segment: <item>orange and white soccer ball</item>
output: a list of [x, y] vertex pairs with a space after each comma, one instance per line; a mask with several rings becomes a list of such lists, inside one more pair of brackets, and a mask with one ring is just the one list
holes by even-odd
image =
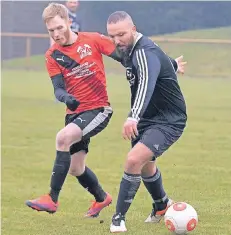
[[197, 225], [198, 221], [198, 216], [196, 210], [190, 205], [184, 202], [179, 202], [170, 206], [165, 214], [164, 220], [167, 228], [170, 232], [181, 235], [183, 234], [187, 234], [192, 231], [194, 230]]

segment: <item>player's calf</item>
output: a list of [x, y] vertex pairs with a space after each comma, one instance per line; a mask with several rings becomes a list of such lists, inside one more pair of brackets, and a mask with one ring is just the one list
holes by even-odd
[[119, 232], [124, 232], [127, 230], [125, 226], [125, 216], [131, 205], [139, 188], [141, 181], [141, 170], [143, 165], [147, 162], [151, 160], [153, 153], [145, 146], [141, 143], [137, 143], [132, 149], [129, 153], [127, 159], [125, 167], [125, 171], [122, 179], [120, 184], [120, 188], [116, 208], [116, 212], [112, 219], [112, 223], [110, 227], [110, 231], [114, 233]]
[[[163, 186], [161, 173], [159, 169], [152, 163], [149, 163], [145, 165], [150, 165], [154, 167], [155, 169], [155, 171], [146, 166], [142, 169], [142, 179], [144, 184], [146, 188], [150, 194], [158, 210], [163, 210], [166, 206], [166, 204], [168, 200], [168, 198]], [[152, 173], [155, 172], [154, 174]]]
[[75, 153], [72, 153], [71, 158], [71, 162], [69, 172], [69, 174], [76, 177], [82, 175], [84, 173], [85, 169], [85, 161], [87, 154], [85, 151], [82, 150]]
[[58, 197], [68, 172], [70, 165], [70, 156], [69, 152], [61, 151], [56, 151], [56, 157], [52, 173], [50, 186], [51, 188], [50, 192], [48, 195], [42, 196], [36, 199], [26, 201], [26, 205], [38, 211], [45, 211], [51, 213], [52, 213], [56, 212], [58, 205]]

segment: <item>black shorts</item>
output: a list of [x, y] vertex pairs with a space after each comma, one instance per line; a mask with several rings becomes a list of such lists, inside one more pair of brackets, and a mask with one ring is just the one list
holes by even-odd
[[145, 127], [139, 128], [139, 124], [138, 126], [138, 130], [139, 134], [137, 138], [136, 139], [132, 141], [132, 147], [134, 147], [138, 142], [142, 143], [150, 149], [153, 153], [153, 157], [152, 161], [155, 161], [157, 157], [161, 156], [169, 147], [179, 139], [183, 132], [184, 128], [185, 127], [180, 127], [168, 125], [154, 124], [150, 124]]
[[107, 106], [108, 107], [104, 107], [92, 110], [87, 111], [77, 114], [67, 114], [65, 118], [65, 126], [71, 123], [74, 123], [79, 126], [83, 133], [81, 141], [72, 145], [70, 148], [70, 153], [71, 155], [78, 152], [82, 150], [86, 151], [87, 154], [88, 150], [88, 146], [90, 142], [90, 138], [94, 136], [103, 130], [108, 124], [111, 117], [113, 113], [113, 111], [111, 107]]

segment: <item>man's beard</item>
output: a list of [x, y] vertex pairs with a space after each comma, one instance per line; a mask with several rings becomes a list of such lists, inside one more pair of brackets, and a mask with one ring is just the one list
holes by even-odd
[[129, 59], [130, 52], [132, 51], [133, 45], [134, 44], [129, 44], [131, 45], [127, 46], [125, 50], [120, 49], [119, 45], [118, 47], [117, 45], [117, 50], [119, 54], [120, 58], [122, 58], [122, 60], [126, 63]]
[[117, 46], [117, 50], [118, 50], [120, 54], [125, 55], [129, 55], [133, 47], [133, 43], [129, 44], [125, 49], [120, 48], [120, 46]]

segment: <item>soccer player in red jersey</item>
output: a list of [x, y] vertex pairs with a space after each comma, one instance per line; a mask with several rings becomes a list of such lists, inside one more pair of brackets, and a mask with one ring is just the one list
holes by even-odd
[[52, 3], [44, 9], [43, 18], [49, 33], [51, 37], [55, 42], [51, 48], [47, 51], [45, 56], [47, 69], [53, 85], [56, 98], [61, 102], [65, 103], [67, 107], [65, 121], [65, 127], [58, 132], [56, 138], [56, 157], [52, 173], [49, 194], [44, 195], [36, 199], [26, 201], [26, 205], [38, 211], [45, 211], [51, 213], [55, 213], [58, 207], [58, 197], [68, 172], [72, 175], [76, 177], [80, 184], [94, 196], [95, 200], [86, 214], [87, 217], [95, 217], [99, 215], [100, 211], [111, 203], [112, 199], [111, 195], [104, 191], [100, 185], [96, 176], [85, 164], [86, 156], [88, 152], [88, 146], [90, 142], [90, 138], [96, 135], [104, 129], [108, 124], [113, 112], [108, 100], [108, 96], [106, 88], [106, 81], [102, 54], [109, 56], [116, 59], [115, 47], [111, 40], [104, 36], [97, 33], [75, 33], [71, 31], [71, 22], [68, 17], [68, 11], [62, 4]]

